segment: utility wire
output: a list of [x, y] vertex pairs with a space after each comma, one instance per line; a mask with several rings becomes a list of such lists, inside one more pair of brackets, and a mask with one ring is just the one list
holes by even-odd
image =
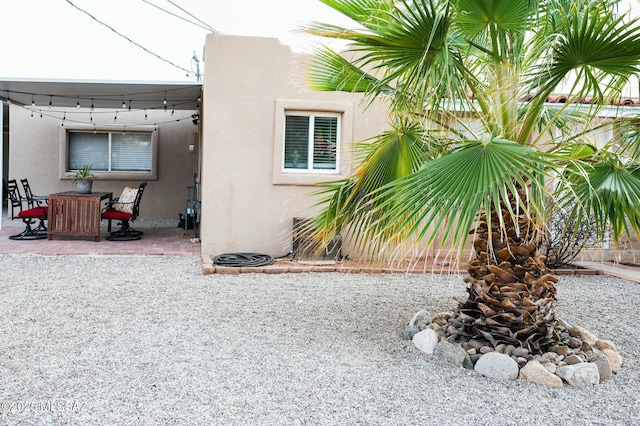
[[97, 22], [106, 27], [112, 31], [119, 36], [123, 38], [134, 45], [142, 49], [148, 53], [180, 70], [181, 70], [187, 73], [188, 76], [192, 71], [182, 67], [168, 60], [149, 50], [143, 46], [135, 42], [126, 36], [120, 33], [112, 27], [105, 23], [101, 21], [86, 11], [75, 5], [69, 0], [65, 1], [81, 12], [87, 15], [92, 19]]
[[204, 25], [210, 30], [213, 32], [216, 32], [216, 30], [214, 29], [209, 25], [195, 16], [176, 4], [172, 1], [170, 0], [166, 0], [172, 5], [185, 13], [198, 21]]
[[143, 2], [160, 10], [164, 12], [182, 20], [186, 22], [196, 26], [212, 32], [215, 32], [215, 30], [209, 26], [202, 25], [196, 22], [194, 22], [176, 14], [148, 1], [149, 0], [142, 0]]

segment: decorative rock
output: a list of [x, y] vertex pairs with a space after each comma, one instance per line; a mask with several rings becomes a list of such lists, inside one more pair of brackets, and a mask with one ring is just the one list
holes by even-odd
[[472, 347], [478, 352], [479, 352], [484, 345], [479, 341], [474, 339], [471, 340], [467, 343]]
[[[558, 355], [557, 353], [553, 352], [548, 352], [544, 354], [541, 357], [547, 359], [552, 362], [553, 362], [557, 359]], [[541, 363], [544, 361], [540, 360]]]
[[411, 340], [414, 336], [418, 332], [425, 329], [428, 325], [428, 319], [430, 315], [426, 310], [420, 310], [414, 315], [408, 324], [403, 331], [403, 339], [407, 340]]
[[622, 365], [623, 361], [623, 360], [619, 353], [616, 351], [609, 349], [603, 349], [602, 352], [608, 359], [613, 373], [617, 373], [620, 369]]
[[505, 353], [506, 345], [504, 344], [499, 344], [495, 347], [495, 351], [499, 352], [504, 354]]
[[515, 346], [511, 345], [507, 345], [507, 348], [506, 346], [504, 354], [511, 356], [513, 351], [515, 348]]
[[584, 361], [583, 358], [578, 355], [576, 355], [574, 354], [567, 357], [565, 360], [568, 365], [573, 365], [581, 363]]
[[563, 388], [564, 386], [561, 378], [551, 373], [537, 361], [530, 361], [521, 370], [520, 368], [519, 378], [535, 384], [555, 388]]
[[609, 349], [617, 352], [617, 348], [615, 346], [613, 342], [606, 340], [597, 340], [595, 344], [596, 348], [600, 350], [607, 349]]
[[434, 355], [439, 357], [458, 366], [468, 369], [473, 369], [473, 364], [471, 361], [470, 357], [463, 348], [458, 345], [450, 343], [445, 339], [441, 339], [437, 344], [434, 351]]
[[[520, 367], [524, 366], [528, 361], [526, 358], [522, 357], [516, 357], [516, 359], [515, 360]], [[513, 356], [512, 357], [513, 359]]]
[[545, 362], [540, 364], [551, 373], [554, 374], [556, 373], [557, 367], [554, 363], [550, 362]]
[[441, 312], [436, 314], [431, 318], [431, 322], [437, 324], [441, 326], [445, 325], [449, 319], [450, 319], [452, 314], [449, 312]]
[[606, 355], [599, 351], [596, 351], [593, 355], [589, 360], [589, 361], [597, 366], [599, 372], [599, 376], [601, 381], [610, 379], [612, 376], [612, 369], [609, 360]]
[[509, 356], [494, 351], [486, 354], [479, 359], [475, 365], [474, 370], [485, 377], [502, 380], [513, 380], [517, 378], [519, 371], [518, 364], [512, 360]]
[[427, 328], [415, 334], [412, 339], [413, 344], [420, 350], [430, 355], [432, 355], [438, 342], [438, 335], [432, 328]]
[[554, 345], [549, 348], [550, 352], [553, 352], [557, 354], [558, 355], [566, 356], [568, 353], [568, 349], [570, 349], [566, 346], [564, 346]]
[[495, 351], [494, 348], [493, 348], [489, 346], [482, 346], [479, 351], [482, 354], [487, 354]]
[[598, 339], [596, 335], [589, 331], [579, 326], [574, 326], [569, 329], [570, 335], [578, 338], [584, 342], [594, 345]]
[[579, 363], [579, 364], [563, 366], [558, 368], [556, 372], [556, 375], [563, 379], [569, 384], [576, 387], [581, 387], [593, 385], [599, 383], [600, 379], [598, 368], [595, 363]]
[[571, 348], [581, 348], [583, 341], [576, 337], [570, 337], [568, 340], [568, 346]]
[[524, 356], [529, 354], [529, 353], [528, 349], [521, 347], [520, 347], [513, 349], [513, 350], [511, 354], [517, 357], [524, 357]]
[[414, 325], [407, 325], [404, 329], [402, 333], [402, 338], [405, 340], [412, 340], [415, 335], [420, 331], [418, 327]]

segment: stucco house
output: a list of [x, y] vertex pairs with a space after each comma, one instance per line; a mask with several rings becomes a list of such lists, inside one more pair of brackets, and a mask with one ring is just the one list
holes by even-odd
[[[276, 256], [290, 252], [292, 219], [313, 213], [305, 209], [312, 201], [304, 194], [316, 189], [316, 182], [344, 178], [352, 171], [349, 143], [375, 135], [385, 124], [385, 112], [380, 108], [363, 112], [360, 96], [343, 93], [314, 93], [306, 87], [304, 79], [304, 54], [295, 53], [275, 39], [210, 34], [206, 41], [206, 76], [203, 83], [109, 82], [0, 79], [0, 96], [3, 100], [3, 178], [28, 178], [37, 193], [45, 194], [74, 189], [72, 171], [77, 162], [92, 162], [95, 176], [94, 191], [111, 191], [117, 196], [124, 186], [134, 186], [144, 180], [149, 182], [142, 201], [140, 218], [177, 220], [184, 208], [188, 188], [196, 181], [201, 202], [200, 219], [201, 252], [204, 262], [221, 253], [243, 251], [259, 252]], [[137, 148], [114, 159], [113, 151], [127, 146], [126, 142], [134, 142]], [[313, 133], [326, 139], [324, 148], [312, 141]], [[297, 132], [292, 142], [284, 140], [286, 131]], [[143, 156], [143, 162], [125, 163], [135, 156]], [[91, 146], [88, 155], [81, 146]]]
[[[81, 146], [103, 146], [106, 152], [91, 150], [88, 159], [107, 161], [98, 168], [94, 189], [119, 194], [124, 186], [133, 186], [144, 180], [149, 182], [141, 207], [141, 218], [178, 220], [178, 214], [184, 209], [187, 187], [197, 181], [201, 201], [200, 220], [201, 253], [204, 263], [210, 263], [212, 256], [232, 252], [257, 252], [279, 257], [292, 249], [291, 233], [294, 218], [304, 218], [314, 213], [308, 193], [317, 189], [317, 182], [346, 178], [352, 170], [351, 142], [360, 141], [378, 134], [386, 126], [386, 110], [378, 104], [364, 110], [361, 96], [348, 93], [313, 92], [305, 85], [305, 55], [294, 52], [276, 39], [224, 35], [215, 33], [206, 37], [204, 82], [175, 83], [39, 81], [0, 78], [0, 96], [3, 100], [3, 178], [28, 177], [39, 194], [74, 189], [70, 171], [75, 159], [85, 159]], [[142, 145], [141, 151], [125, 152], [119, 160], [125, 161], [126, 173], [118, 171], [118, 165], [106, 160], [119, 141]], [[139, 155], [145, 159], [142, 164], [126, 162]]]

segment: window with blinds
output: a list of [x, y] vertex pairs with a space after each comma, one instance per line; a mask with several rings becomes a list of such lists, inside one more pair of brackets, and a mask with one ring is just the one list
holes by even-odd
[[284, 160], [284, 171], [321, 171], [334, 172], [338, 170], [339, 128], [339, 114], [328, 114], [296, 113], [292, 112], [285, 115]]
[[108, 132], [91, 132], [69, 131], [68, 140], [67, 170], [71, 171], [81, 167], [86, 164], [91, 165], [92, 171], [119, 172], [151, 172], [153, 155], [152, 142], [152, 134], [145, 132], [116, 133]]

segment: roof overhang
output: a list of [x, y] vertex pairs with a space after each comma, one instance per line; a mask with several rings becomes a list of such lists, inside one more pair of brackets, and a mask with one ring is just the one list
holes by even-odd
[[158, 82], [124, 81], [74, 80], [56, 80], [0, 78], [0, 99], [26, 106], [31, 106], [33, 102], [38, 107], [45, 107], [49, 106], [66, 108], [75, 107], [79, 104], [83, 107], [114, 109], [122, 108], [123, 103], [129, 108], [139, 110], [145, 109], [150, 110], [168, 108], [178, 110], [198, 110], [202, 88], [202, 82]]

